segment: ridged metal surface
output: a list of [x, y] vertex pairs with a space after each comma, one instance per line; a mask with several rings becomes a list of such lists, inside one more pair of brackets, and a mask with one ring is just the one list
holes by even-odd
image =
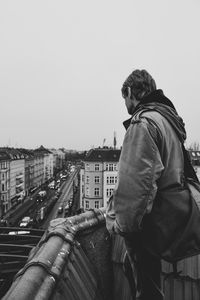
[[[188, 277], [192, 279], [198, 280], [199, 279], [200, 281], [200, 255], [197, 255], [183, 260], [177, 263], [177, 270], [182, 272], [180, 273], [181, 277]], [[163, 273], [169, 273], [173, 271], [172, 268], [172, 264], [166, 262], [162, 262], [162, 269]]]
[[[105, 227], [104, 210], [97, 210], [88, 212], [66, 219], [57, 219], [53, 221], [38, 245], [33, 249], [25, 266], [18, 274], [11, 287], [3, 299], [6, 300], [10, 299], [20, 300], [45, 299], [62, 300], [66, 299], [71, 300], [131, 300], [131, 293], [128, 281], [123, 271], [123, 263], [126, 249], [123, 240], [120, 236], [115, 236], [111, 249], [111, 241]], [[178, 270], [183, 272], [176, 278], [169, 274], [173, 271], [171, 264], [162, 261], [162, 277], [163, 289], [165, 293], [165, 300], [200, 300], [200, 256], [196, 256], [182, 261], [178, 263]]]
[[[55, 291], [55, 288], [58, 282], [62, 280], [63, 273], [67, 266], [68, 270], [71, 263], [71, 273], [70, 280], [73, 284], [73, 279], [76, 274], [80, 275], [80, 272], [77, 273], [72, 264], [70, 258], [74, 250], [75, 244], [74, 236], [78, 233], [93, 228], [97, 225], [105, 223], [104, 212], [99, 210], [97, 211], [89, 211], [81, 215], [72, 217], [67, 219], [58, 219], [53, 221], [38, 245], [31, 253], [27, 262], [23, 269], [19, 271], [11, 287], [3, 299], [23, 300], [30, 299], [49, 299]], [[96, 288], [94, 287], [93, 295], [96, 296], [90, 299], [100, 299], [97, 292], [100, 291], [96, 282]], [[81, 282], [80, 276], [79, 278], [76, 291], [78, 290], [79, 284], [82, 291], [87, 290], [88, 283], [85, 287]], [[86, 263], [85, 268], [85, 272], [89, 269], [89, 265]], [[95, 282], [95, 272], [92, 277]], [[78, 299], [76, 296], [71, 299]], [[85, 255], [85, 263], [87, 257]]]

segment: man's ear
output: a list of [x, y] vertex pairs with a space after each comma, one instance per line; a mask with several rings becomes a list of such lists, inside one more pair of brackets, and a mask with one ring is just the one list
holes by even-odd
[[129, 86], [128, 88], [128, 97], [131, 98], [131, 93], [132, 95], [131, 91], [131, 88]]

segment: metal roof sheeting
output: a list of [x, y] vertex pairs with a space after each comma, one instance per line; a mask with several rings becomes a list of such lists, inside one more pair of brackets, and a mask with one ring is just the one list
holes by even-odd
[[[52, 221], [50, 226], [35, 249], [31, 253], [25, 267], [19, 271], [11, 287], [3, 299], [13, 299], [17, 300], [34, 299], [49, 299], [55, 292], [57, 296], [60, 289], [56, 290], [56, 286], [63, 286], [62, 298], [68, 289], [72, 297], [67, 299], [83, 299], [87, 300], [92, 299], [103, 299], [103, 288], [100, 288], [99, 282], [103, 287], [103, 276], [101, 271], [97, 277], [97, 269], [95, 269], [84, 253], [80, 254], [81, 250], [77, 251], [77, 242], [74, 238], [75, 234], [92, 228], [105, 222], [103, 211], [99, 210], [97, 212], [89, 211], [80, 215], [65, 219], [57, 219]], [[103, 230], [106, 235], [104, 240], [97, 238], [97, 233], [93, 234], [93, 239], [90, 237], [87, 248], [90, 250], [87, 254], [92, 250], [94, 259], [97, 254], [99, 248], [105, 249], [105, 242], [108, 241], [108, 233], [103, 225]], [[96, 245], [97, 241], [104, 244], [104, 248]], [[69, 277], [68, 285], [63, 285], [64, 280]], [[78, 262], [82, 261], [83, 269], [80, 269], [80, 265]], [[101, 259], [103, 253], [99, 253], [98, 257]], [[87, 273], [91, 275], [86, 277]], [[96, 279], [101, 279], [100, 281]]]
[[[11, 287], [3, 299], [5, 300], [46, 299], [61, 300], [65, 299], [72, 300], [131, 300], [131, 294], [128, 281], [123, 272], [123, 263], [125, 251], [123, 240], [120, 236], [116, 235], [112, 241], [105, 227], [104, 208], [99, 210], [89, 211], [79, 215], [65, 219], [59, 219], [53, 220], [37, 246], [32, 250], [27, 262], [23, 268], [19, 271], [15, 278]], [[195, 256], [178, 263], [178, 271], [182, 270], [182, 273], [177, 277], [170, 275], [172, 268], [170, 264], [163, 262], [162, 267], [163, 289], [165, 293], [165, 300], [200, 300], [200, 289], [199, 256]]]
[[[180, 260], [177, 264], [177, 271], [180, 272], [181, 272], [180, 275], [182, 277], [188, 277], [195, 280], [200, 280], [200, 255], [195, 256], [191, 257], [190, 257], [181, 261]], [[162, 270], [164, 274], [168, 274], [172, 272], [173, 271], [172, 264], [162, 261]]]

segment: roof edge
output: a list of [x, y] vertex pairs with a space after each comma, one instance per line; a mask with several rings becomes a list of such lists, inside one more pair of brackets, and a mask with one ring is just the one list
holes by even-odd
[[67, 218], [60, 218], [51, 221], [49, 226], [39, 243], [31, 252], [27, 262], [23, 268], [17, 273], [9, 290], [3, 298], [3, 300], [28, 300], [37, 299], [41, 297], [44, 299], [49, 299], [53, 292], [56, 284], [61, 275], [63, 269], [72, 248], [75, 242], [75, 237], [77, 233], [96, 226], [105, 223], [105, 208], [101, 208], [99, 209], [91, 210], [75, 216]]

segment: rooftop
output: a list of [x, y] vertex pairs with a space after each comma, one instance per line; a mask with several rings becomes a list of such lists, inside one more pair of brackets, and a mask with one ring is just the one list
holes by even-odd
[[120, 156], [121, 150], [117, 149], [110, 148], [106, 147], [102, 148], [98, 148], [92, 149], [87, 153], [85, 160], [87, 162], [118, 162]]
[[[128, 281], [124, 271], [126, 269], [123, 264], [125, 253], [125, 249], [123, 239], [117, 234], [112, 240], [105, 227], [105, 209], [99, 209], [90, 211], [65, 219], [62, 218], [53, 220], [50, 225], [43, 235], [38, 244], [30, 251], [28, 259], [24, 265], [15, 276], [12, 284], [2, 300], [48, 299], [59, 300], [63, 299], [74, 300], [115, 300], [119, 299], [128, 300], [132, 299]], [[176, 277], [171, 274], [172, 268], [170, 264], [163, 262], [162, 267], [163, 290], [165, 291], [165, 300], [200, 300], [200, 294], [199, 284], [200, 276], [200, 257], [196, 256], [185, 260], [178, 263], [178, 271], [182, 272]], [[2, 271], [0, 271], [1, 276], [2, 278]]]
[[25, 155], [20, 151], [18, 150], [20, 149], [5, 147], [1, 148], [0, 149], [0, 153], [4, 154], [2, 155], [7, 155], [7, 156], [9, 160], [12, 159], [10, 160], [24, 159]]

